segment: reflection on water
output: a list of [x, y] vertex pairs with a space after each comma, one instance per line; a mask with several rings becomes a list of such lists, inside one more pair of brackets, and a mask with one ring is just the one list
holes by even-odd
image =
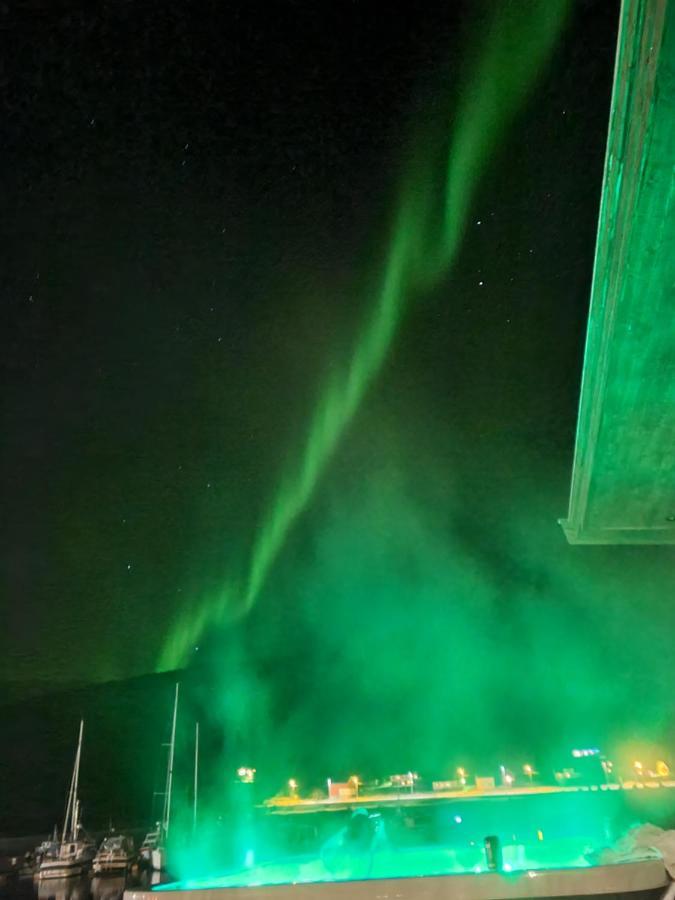
[[[121, 900], [125, 888], [126, 880], [124, 876], [105, 877], [97, 876], [91, 879], [91, 895], [94, 900]], [[63, 899], [68, 900], [68, 898]]]
[[87, 875], [57, 879], [24, 878], [12, 880], [0, 888], [0, 897], [9, 900], [122, 900], [125, 887], [149, 888], [161, 882], [159, 873], [143, 872], [139, 873], [129, 873], [126, 877], [122, 875], [98, 876], [91, 877]]
[[[89, 900], [91, 895], [89, 879], [85, 876], [59, 879], [50, 879], [38, 880], [34, 882], [37, 892], [38, 900]], [[114, 899], [119, 900], [119, 896]]]

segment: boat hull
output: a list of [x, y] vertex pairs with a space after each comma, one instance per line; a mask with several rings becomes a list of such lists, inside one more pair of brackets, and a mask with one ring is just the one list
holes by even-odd
[[131, 863], [130, 857], [119, 857], [111, 859], [94, 859], [92, 867], [94, 874], [120, 874], [126, 872]]
[[89, 861], [83, 860], [57, 860], [48, 860], [41, 863], [38, 874], [41, 880], [50, 879], [66, 878], [79, 876], [86, 872], [89, 867]]

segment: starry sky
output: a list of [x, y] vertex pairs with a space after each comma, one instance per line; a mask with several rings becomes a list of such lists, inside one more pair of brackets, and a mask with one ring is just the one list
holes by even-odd
[[[434, 114], [439, 83], [460, 85], [490, 5], [472, 2], [405, 4], [394, 17], [372, 3], [170, 4], [164, 10], [124, 2], [62, 8], [29, 3], [0, 7], [0, 25], [14, 36], [0, 69], [2, 217], [3, 502], [1, 679], [6, 683], [51, 687], [153, 673], [174, 624], [243, 565], [284, 470], [297, 455], [322, 387], [352, 347], [385, 245], [409, 140]], [[205, 633], [194, 653], [211, 677], [234, 686], [232, 705], [213, 715], [251, 735], [251, 697], [259, 724], [285, 722], [289, 757], [297, 760], [297, 737], [350, 693], [353, 725], [367, 716], [390, 723], [400, 701], [411, 710], [423, 694], [426, 726], [415, 732], [414, 752], [431, 752], [438, 710], [454, 703], [468, 736], [488, 717], [494, 732], [508, 740], [536, 716], [555, 740], [667, 726], [657, 713], [666, 690], [657, 660], [668, 610], [663, 591], [671, 558], [664, 548], [569, 548], [556, 521], [566, 513], [619, 4], [577, 0], [548, 65], [481, 176], [456, 264], [432, 290], [414, 297], [393, 347], [280, 553], [254, 607], [242, 621]], [[373, 761], [378, 749], [358, 742], [331, 752]], [[641, 640], [628, 650], [622, 636], [638, 626]], [[479, 716], [467, 696], [491, 698]]]

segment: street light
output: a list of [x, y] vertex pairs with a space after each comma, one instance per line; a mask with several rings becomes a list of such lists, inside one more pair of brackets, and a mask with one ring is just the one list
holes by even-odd
[[533, 781], [533, 776], [535, 773], [533, 767], [529, 764], [524, 764], [523, 767], [523, 771], [525, 775], [529, 778], [531, 785]]
[[458, 767], [456, 771], [459, 780], [461, 785], [465, 786], [467, 782], [467, 775], [466, 770], [462, 767]]
[[513, 774], [509, 773], [504, 765], [500, 765], [500, 771], [502, 783], [504, 786], [511, 787], [514, 781]]
[[605, 782], [608, 786], [613, 769], [613, 765], [612, 761], [604, 757], [601, 760], [601, 765], [605, 778]]
[[354, 775], [349, 777], [349, 782], [354, 785], [355, 795], [358, 799], [359, 793], [359, 786], [360, 784], [358, 776]]
[[298, 784], [297, 780], [293, 778], [288, 780], [288, 785], [290, 792], [290, 797], [297, 797]]

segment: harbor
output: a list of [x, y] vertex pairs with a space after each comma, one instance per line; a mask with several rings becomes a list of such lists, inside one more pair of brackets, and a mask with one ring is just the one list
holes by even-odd
[[[60, 778], [68, 783], [64, 817], [50, 835], [5, 841], [0, 868], [2, 894], [13, 898], [118, 900], [126, 889], [129, 900], [147, 900], [148, 891], [217, 890], [307, 884], [332, 884], [346, 881], [469, 876], [502, 876], [524, 871], [551, 872], [602, 868], [603, 862], [639, 863], [658, 858], [653, 837], [675, 825], [675, 783], [662, 748], [642, 743], [642, 759], [613, 758], [596, 746], [569, 748], [553, 769], [515, 760], [495, 765], [458, 766], [444, 777], [430, 777], [413, 770], [367, 779], [357, 775], [308, 780], [306, 772], [292, 774], [275, 793], [267, 794], [265, 771], [246, 764], [225, 769], [229, 791], [214, 805], [214, 773], [223, 772], [219, 759], [209, 755], [204, 773], [204, 747], [212, 746], [212, 733], [188, 716], [194, 707], [188, 691], [177, 682], [163, 686], [164, 727], [153, 754], [163, 771], [152, 801], [157, 820], [118, 828], [87, 820], [87, 783], [92, 761], [84, 718], [72, 735], [72, 770]], [[655, 830], [647, 844], [635, 823], [648, 823]], [[654, 880], [654, 866], [634, 870]]]
[[[160, 794], [162, 817], [151, 830], [124, 829], [90, 833], [81, 821], [81, 769], [86, 763], [85, 723], [80, 721], [63, 828], [46, 837], [6, 840], [0, 844], [0, 894], [16, 900], [146, 900], [157, 891], [175, 896], [187, 891], [198, 900], [201, 892], [245, 889], [251, 898], [296, 896], [284, 885], [305, 886], [308, 896], [325, 896], [317, 888], [332, 885], [330, 897], [383, 896], [396, 885], [397, 896], [407, 897], [405, 883], [426, 876], [433, 890], [462, 890], [462, 896], [503, 900], [523, 896], [523, 878], [537, 878], [537, 897], [600, 893], [650, 892], [667, 884], [657, 842], [675, 822], [675, 783], [664, 760], [634, 761], [626, 776], [597, 748], [571, 749], [568, 766], [550, 776], [555, 783], [545, 784], [533, 765], [525, 762], [520, 773], [501, 765], [495, 775], [473, 775], [460, 766], [451, 780], [427, 782], [416, 772], [401, 773], [366, 785], [356, 775], [341, 781], [327, 778], [322, 797], [315, 787], [304, 797], [298, 778], [289, 778], [283, 791], [258, 802], [255, 794], [257, 770], [243, 765], [232, 772], [232, 783], [238, 786], [238, 804], [221, 807], [217, 816], [209, 805], [199, 811], [199, 729], [195, 729], [192, 781], [192, 817], [172, 822], [176, 739], [181, 685], [175, 684], [168, 725], [170, 738], [166, 748], [165, 790]], [[199, 858], [205, 845], [212, 847], [210, 856]], [[635, 827], [635, 821], [661, 824]], [[378, 889], [358, 883], [376, 881]]]

